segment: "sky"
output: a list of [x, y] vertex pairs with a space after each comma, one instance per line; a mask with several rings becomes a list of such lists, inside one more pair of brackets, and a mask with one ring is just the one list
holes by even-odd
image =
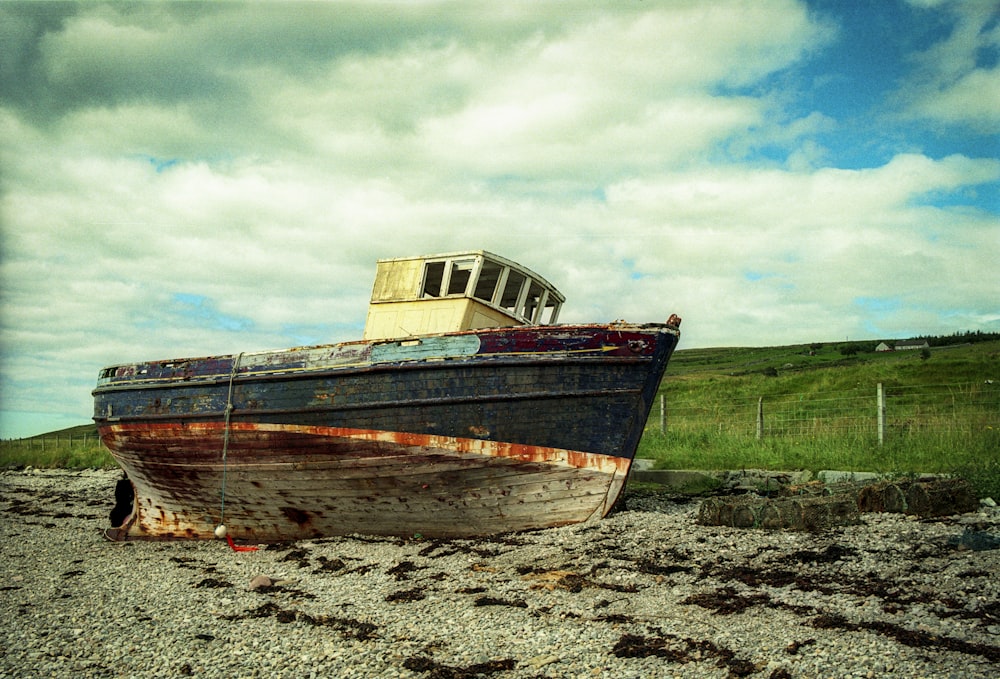
[[489, 250], [536, 270], [567, 296], [560, 322], [663, 321], [673, 312], [683, 317], [681, 348], [876, 340], [1000, 328], [1000, 9], [991, 0], [682, 0], [213, 3], [0, 3], [0, 439], [27, 436], [88, 422], [93, 414], [91, 392], [101, 367], [124, 362], [261, 350], [360, 339], [377, 259], [472, 249]]

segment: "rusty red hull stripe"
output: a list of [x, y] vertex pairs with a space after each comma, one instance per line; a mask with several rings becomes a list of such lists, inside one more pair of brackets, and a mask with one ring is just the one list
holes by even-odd
[[[232, 433], [268, 433], [291, 434], [318, 439], [341, 440], [354, 440], [360, 443], [377, 442], [423, 451], [448, 451], [458, 455], [475, 455], [593, 470], [611, 474], [627, 472], [631, 463], [630, 459], [592, 453], [540, 446], [468, 438], [338, 427], [240, 422], [232, 422], [229, 426]], [[153, 443], [159, 436], [188, 438], [198, 447], [201, 454], [208, 452], [205, 448], [206, 438], [219, 440], [219, 454], [221, 463], [221, 443], [225, 424], [220, 422], [182, 424], [168, 423], [117, 424], [105, 425], [117, 440], [113, 446], [114, 451], [128, 452], [128, 439], [139, 433]], [[230, 442], [230, 451], [238, 452], [242, 445], [238, 439]], [[162, 458], [159, 462], [169, 464], [169, 460]]]

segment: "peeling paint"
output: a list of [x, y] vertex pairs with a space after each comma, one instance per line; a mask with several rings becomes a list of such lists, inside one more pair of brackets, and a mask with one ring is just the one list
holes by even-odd
[[[268, 542], [356, 532], [441, 537], [483, 535], [579, 522], [608, 513], [622, 490], [658, 384], [679, 335], [671, 326], [614, 324], [487, 329], [404, 342], [367, 342], [240, 355], [226, 356], [141, 363], [102, 370], [95, 392], [95, 419], [105, 443], [127, 473], [136, 497], [133, 518], [107, 532], [113, 538], [211, 537], [223, 517], [231, 537]], [[220, 498], [225, 478], [225, 518]]]

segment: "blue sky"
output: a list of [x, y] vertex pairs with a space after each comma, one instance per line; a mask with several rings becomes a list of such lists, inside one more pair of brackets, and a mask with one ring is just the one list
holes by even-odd
[[986, 0], [740, 0], [597, 3], [584, 2], [24, 3], [0, 3], [0, 438], [24, 436], [86, 422], [92, 413], [90, 393], [101, 367], [124, 361], [235, 352], [355, 339], [361, 334], [376, 258], [486, 248], [536, 269], [568, 296], [560, 321], [662, 320], [675, 312], [684, 318], [682, 348], [895, 338], [971, 330], [1000, 331], [1000, 273], [1000, 10]]

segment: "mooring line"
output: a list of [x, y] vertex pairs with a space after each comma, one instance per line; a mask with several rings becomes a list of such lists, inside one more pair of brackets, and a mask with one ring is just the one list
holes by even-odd
[[229, 380], [227, 400], [225, 411], [224, 438], [222, 456], [223, 468], [222, 472], [221, 495], [220, 520], [220, 530], [224, 527], [225, 498], [227, 471], [227, 457], [230, 434], [230, 427], [231, 413], [233, 409], [233, 404], [232, 400], [234, 387], [234, 381], [244, 352], [241, 352], [234, 361]]

